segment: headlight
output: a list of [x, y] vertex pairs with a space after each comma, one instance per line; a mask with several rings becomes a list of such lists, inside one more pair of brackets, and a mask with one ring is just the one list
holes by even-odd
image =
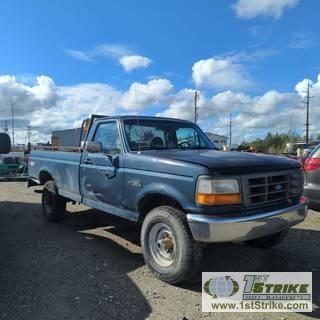
[[195, 199], [196, 203], [204, 205], [227, 204], [233, 204], [240, 203], [241, 201], [239, 183], [237, 179], [213, 179], [210, 177], [203, 176], [198, 179]]

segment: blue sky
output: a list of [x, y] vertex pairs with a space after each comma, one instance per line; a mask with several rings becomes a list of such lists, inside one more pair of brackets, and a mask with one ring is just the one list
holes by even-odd
[[[320, 2], [313, 0], [255, 0], [142, 1], [24, 1], [11, 0], [2, 3], [0, 14], [0, 36], [1, 42], [0, 67], [0, 121], [7, 117], [7, 105], [13, 99], [18, 102], [17, 117], [21, 116], [21, 131], [27, 120], [35, 127], [35, 135], [38, 139], [50, 129], [76, 125], [84, 114], [94, 111], [103, 113], [110, 102], [107, 113], [136, 113], [189, 117], [192, 108], [191, 89], [200, 89], [200, 123], [205, 129], [224, 134], [228, 133], [225, 120], [230, 112], [234, 114], [238, 140], [262, 135], [268, 130], [287, 131], [282, 121], [270, 118], [270, 113], [292, 113], [296, 132], [303, 132], [302, 111], [298, 105], [303, 96], [303, 79], [313, 79], [314, 95], [318, 93], [317, 78], [320, 68], [319, 54], [320, 40], [317, 30]], [[244, 125], [258, 117], [261, 122]], [[47, 118], [56, 119], [54, 124], [48, 124]], [[299, 82], [300, 90], [294, 90]], [[315, 124], [314, 133], [319, 129]], [[25, 114], [34, 115], [28, 118]]]

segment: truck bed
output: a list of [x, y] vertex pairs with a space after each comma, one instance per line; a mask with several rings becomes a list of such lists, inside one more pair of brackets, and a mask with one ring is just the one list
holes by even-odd
[[55, 177], [55, 181], [59, 190], [59, 194], [75, 201], [81, 201], [79, 185], [79, 174], [80, 162], [82, 153], [55, 151], [32, 151], [30, 155], [29, 166], [29, 174], [30, 178], [40, 181], [42, 180], [43, 176], [46, 172], [50, 172]]

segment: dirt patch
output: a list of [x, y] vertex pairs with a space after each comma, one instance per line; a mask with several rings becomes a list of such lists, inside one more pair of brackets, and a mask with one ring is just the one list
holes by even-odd
[[[1, 182], [0, 187], [0, 216], [1, 220], [0, 237], [0, 319], [69, 319], [201, 319], [205, 318], [222, 319], [307, 319], [320, 317], [319, 311], [308, 314], [244, 314], [205, 314], [201, 312], [201, 274], [195, 277], [191, 283], [179, 287], [166, 284], [154, 278], [144, 264], [139, 243], [139, 229], [136, 225], [115, 217], [81, 206], [68, 205], [69, 214], [66, 220], [58, 224], [47, 223], [42, 216], [40, 195], [26, 188], [26, 182]], [[308, 217], [304, 223], [291, 230], [283, 243], [276, 248], [266, 251], [233, 244], [217, 245], [209, 245], [201, 271], [314, 271], [313, 293], [315, 305], [320, 305], [320, 261], [320, 214], [310, 210]]]

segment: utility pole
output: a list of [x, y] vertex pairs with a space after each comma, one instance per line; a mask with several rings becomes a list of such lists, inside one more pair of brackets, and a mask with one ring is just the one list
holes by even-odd
[[292, 142], [293, 125], [293, 117], [291, 112], [290, 114], [290, 119], [289, 126], [288, 137], [288, 141], [289, 143]]
[[230, 113], [229, 128], [229, 146], [231, 149], [232, 137], [232, 113]]
[[195, 91], [194, 100], [194, 122], [197, 123], [198, 115], [198, 109], [197, 104], [199, 96], [199, 91], [197, 90]]
[[306, 107], [306, 125], [305, 123], [306, 129], [306, 136], [305, 141], [307, 145], [309, 142], [309, 125], [310, 127], [309, 118], [309, 114], [310, 98], [310, 86], [309, 82], [308, 82], [306, 94], [307, 94], [306, 99], [306, 103], [305, 101]]
[[11, 107], [12, 119], [12, 144], [13, 148], [15, 144], [14, 136], [15, 134], [14, 127], [14, 105], [17, 103], [11, 103]]
[[293, 118], [292, 113], [290, 113], [290, 117], [289, 128], [289, 133], [288, 131], [289, 139], [291, 137], [293, 128]]
[[29, 124], [27, 127], [28, 144], [32, 143], [31, 142], [31, 127]]

